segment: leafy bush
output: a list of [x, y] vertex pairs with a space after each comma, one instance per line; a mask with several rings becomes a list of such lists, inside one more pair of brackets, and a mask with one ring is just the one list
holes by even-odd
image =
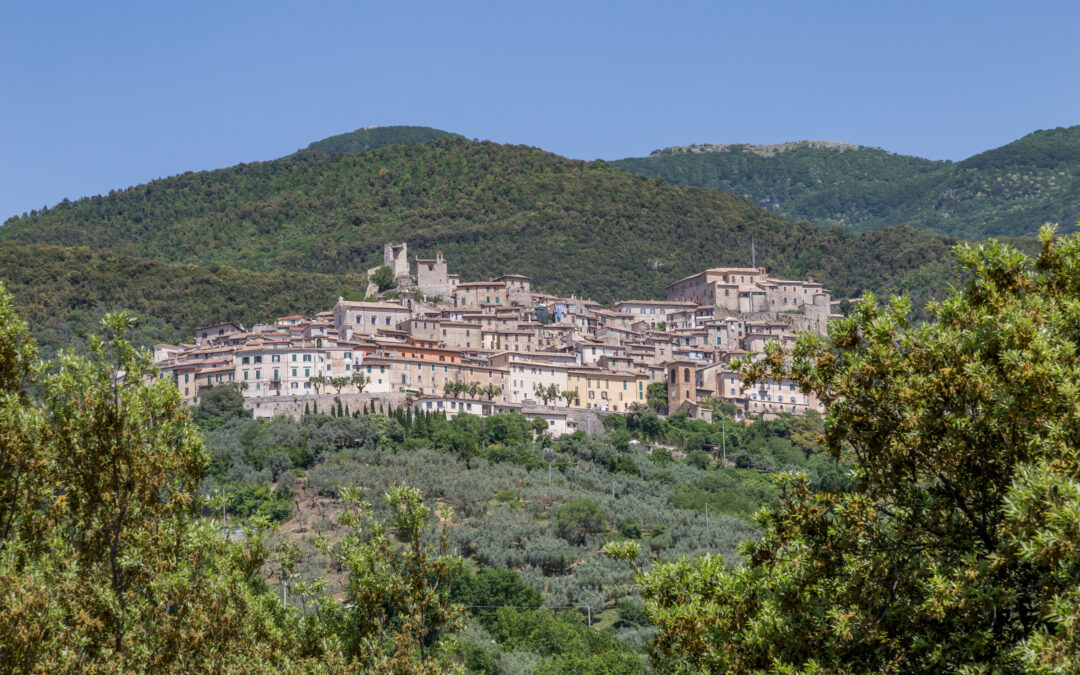
[[554, 520], [557, 534], [572, 543], [582, 543], [587, 535], [599, 533], [606, 529], [607, 524], [605, 515], [593, 500], [586, 498], [577, 498], [560, 506], [556, 512]]

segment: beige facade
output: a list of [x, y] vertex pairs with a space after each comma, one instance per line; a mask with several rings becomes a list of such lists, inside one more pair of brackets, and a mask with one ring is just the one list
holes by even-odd
[[480, 349], [483, 345], [483, 333], [481, 324], [427, 317], [410, 320], [402, 324], [402, 329], [406, 331], [413, 337], [444, 345], [451, 348], [466, 349]]
[[579, 399], [575, 407], [625, 413], [633, 403], [645, 403], [648, 378], [646, 374], [609, 371], [598, 369], [571, 369], [568, 373], [568, 388], [577, 392]]
[[697, 303], [690, 301], [667, 301], [630, 300], [614, 303], [613, 310], [619, 314], [628, 316], [635, 320], [641, 321], [651, 328], [657, 328], [659, 324], [673, 324], [678, 317], [684, 317], [687, 311], [692, 313], [697, 307]]
[[716, 394], [719, 398], [732, 402], [746, 414], [753, 416], [785, 413], [800, 416], [811, 410], [823, 413], [824, 409], [817, 397], [800, 391], [796, 383], [788, 380], [768, 380], [749, 386], [743, 384], [738, 374], [730, 371], [721, 371], [716, 376]]
[[347, 331], [353, 334], [374, 334], [382, 330], [396, 330], [399, 324], [410, 319], [412, 315], [411, 310], [398, 304], [383, 302], [360, 302], [339, 300], [334, 309], [334, 328], [341, 333]]
[[480, 387], [496, 386], [507, 392], [507, 372], [503, 369], [472, 363], [440, 363], [419, 359], [379, 356], [365, 358], [360, 370], [371, 379], [371, 383], [365, 391], [378, 392], [402, 391], [419, 395], [442, 395], [447, 382], [477, 383]]
[[[559, 392], [565, 392], [568, 387], [568, 370], [575, 365], [572, 361], [568, 363], [566, 359], [531, 358], [527, 355], [518, 353], [505, 352], [490, 357], [491, 366], [507, 369], [509, 379], [509, 387], [504, 394], [509, 402], [522, 403], [528, 400], [535, 401], [541, 400], [535, 392], [537, 387], [557, 387]], [[565, 399], [560, 398], [546, 402], [547, 405], [558, 406], [567, 406]]]

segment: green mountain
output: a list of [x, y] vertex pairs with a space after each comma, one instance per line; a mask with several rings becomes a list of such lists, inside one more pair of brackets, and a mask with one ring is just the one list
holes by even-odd
[[100, 320], [106, 312], [127, 308], [137, 316], [134, 338], [141, 345], [190, 339], [195, 327], [226, 321], [240, 322], [247, 326], [297, 312], [309, 314], [330, 309], [340, 294], [354, 300], [362, 298], [367, 285], [364, 277], [355, 275], [335, 276], [306, 273], [240, 271], [216, 265], [205, 267], [172, 264], [77, 248], [0, 243], [0, 281], [14, 297], [18, 314], [28, 322], [46, 357], [63, 347], [78, 347], [89, 333], [100, 332]]
[[572, 161], [534, 148], [442, 139], [423, 145], [389, 145], [366, 153], [342, 155], [302, 152], [282, 159], [172, 177], [11, 219], [0, 229], [0, 241], [91, 247], [127, 256], [203, 265], [215, 264], [259, 271], [354, 273], [380, 263], [383, 242], [407, 240], [417, 256], [445, 252], [452, 270], [467, 278], [482, 278], [512, 271], [531, 275], [538, 287], [558, 293], [582, 293], [602, 301], [631, 297], [662, 297], [665, 285], [711, 265], [748, 265], [753, 240], [759, 264], [782, 276], [814, 276], [844, 296], [897, 285], [912, 271], [949, 260], [951, 240], [905, 228], [857, 236], [839, 228], [828, 230], [783, 219], [740, 197], [632, 175], [605, 163]]
[[352, 132], [333, 136], [312, 143], [304, 150], [320, 152], [328, 155], [338, 153], [348, 154], [365, 152], [388, 145], [399, 144], [422, 143], [447, 137], [465, 138], [459, 135], [433, 128], [418, 126], [394, 126], [380, 127], [376, 126], [357, 130]]
[[1031, 236], [1044, 221], [1060, 223], [1062, 232], [1073, 231], [1080, 213], [1080, 126], [1035, 132], [1012, 143], [954, 164], [892, 154], [880, 149], [829, 142], [807, 141], [770, 146], [728, 145], [687, 146], [655, 151], [648, 157], [619, 160], [611, 163], [636, 173], [664, 179], [675, 184], [700, 186], [745, 196], [760, 205], [791, 219], [804, 219], [822, 226], [840, 225], [860, 232], [904, 223], [927, 231], [974, 239], [996, 236]]

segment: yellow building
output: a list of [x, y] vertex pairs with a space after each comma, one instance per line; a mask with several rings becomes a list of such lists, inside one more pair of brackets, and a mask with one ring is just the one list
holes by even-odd
[[596, 368], [579, 368], [568, 371], [568, 390], [577, 392], [579, 397], [574, 407], [604, 410], [615, 412], [626, 412], [633, 403], [645, 404], [648, 376], [642, 373], [609, 371]]

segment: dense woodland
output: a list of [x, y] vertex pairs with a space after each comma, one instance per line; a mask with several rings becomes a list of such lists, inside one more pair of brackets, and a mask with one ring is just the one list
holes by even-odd
[[304, 150], [320, 152], [329, 155], [341, 153], [355, 153], [366, 152], [383, 146], [397, 144], [423, 143], [445, 137], [464, 138], [460, 135], [428, 127], [414, 126], [388, 126], [359, 129], [353, 132], [337, 135], [309, 144]]
[[331, 309], [339, 296], [361, 300], [366, 289], [366, 278], [356, 275], [326, 275], [291, 272], [249, 272], [216, 265], [204, 266], [170, 264], [78, 248], [35, 245], [0, 244], [0, 279], [15, 297], [17, 311], [28, 321], [44, 355], [49, 356], [64, 347], [82, 349], [89, 334], [98, 330], [104, 314], [122, 309], [130, 310], [138, 319], [128, 338], [142, 345], [191, 339], [195, 327], [223, 321], [239, 322], [249, 327], [254, 323], [301, 312], [307, 314]]
[[857, 232], [904, 224], [923, 230], [969, 239], [983, 239], [989, 236], [1031, 236], [1043, 222], [1059, 223], [1065, 232], [1073, 230], [1080, 213], [1080, 126], [1035, 132], [1012, 143], [958, 162], [941, 162], [893, 154], [877, 148], [837, 149], [804, 145], [765, 157], [738, 145], [721, 152], [692, 152], [693, 147], [659, 150], [644, 158], [629, 158], [611, 163], [633, 172], [664, 179], [674, 184], [701, 186], [746, 197], [779, 214], [795, 220], [807, 220], [821, 226], [839, 225]]
[[601, 162], [571, 161], [534, 148], [444, 139], [421, 145], [390, 145], [364, 153], [328, 156], [317, 152], [302, 152], [283, 159], [173, 177], [11, 219], [0, 230], [0, 240], [93, 248], [124, 255], [207, 266], [215, 264], [268, 272], [356, 273], [380, 263], [383, 242], [406, 239], [416, 256], [445, 251], [451, 270], [470, 280], [511, 272], [529, 274], [539, 288], [558, 294], [581, 293], [601, 301], [639, 297], [663, 297], [664, 285], [713, 265], [749, 265], [752, 240], [758, 264], [783, 277], [815, 276], [842, 297], [894, 287], [915, 271], [939, 270], [950, 263], [951, 240], [905, 228], [857, 236], [839, 228], [824, 230], [807, 223], [791, 223], [741, 198], [699, 188], [673, 187], [663, 181], [630, 175]]

